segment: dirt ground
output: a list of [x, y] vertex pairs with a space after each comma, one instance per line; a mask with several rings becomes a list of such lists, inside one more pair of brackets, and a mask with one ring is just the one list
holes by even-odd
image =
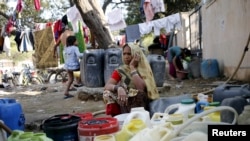
[[[63, 99], [63, 92], [65, 88], [65, 84], [58, 83], [56, 84], [52, 84], [36, 85], [25, 87], [14, 87], [8, 90], [3, 88], [0, 89], [0, 98], [13, 98], [17, 100], [22, 106], [25, 117], [26, 128], [33, 130], [39, 128], [39, 124], [41, 124], [43, 120], [55, 115], [62, 114], [68, 114], [77, 112], [81, 113], [88, 112], [95, 112], [100, 110], [104, 110], [105, 106], [101, 98], [93, 98], [89, 98], [84, 100], [81, 98], [79, 98], [79, 92], [85, 87], [81, 87], [76, 91], [69, 92], [75, 97], [67, 99]], [[163, 87], [158, 87], [161, 97], [166, 97], [179, 95], [184, 94], [195, 94], [209, 90], [223, 83], [226, 79], [222, 78], [205, 80], [201, 78], [196, 79], [190, 79], [179, 81], [170, 81], [166, 80]]]

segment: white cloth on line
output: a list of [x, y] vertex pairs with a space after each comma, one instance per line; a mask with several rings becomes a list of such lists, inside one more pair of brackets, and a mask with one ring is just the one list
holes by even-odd
[[66, 10], [68, 11], [66, 13], [68, 21], [71, 22], [73, 28], [73, 32], [76, 33], [79, 31], [78, 22], [79, 21], [81, 22], [83, 26], [86, 26], [85, 23], [84, 23], [82, 18], [79, 12], [79, 11], [75, 5], [73, 6]]
[[155, 35], [160, 35], [160, 29], [163, 28], [167, 29], [167, 23], [166, 18], [160, 18], [162, 19], [158, 19], [151, 22], [153, 22], [154, 32]]
[[139, 30], [141, 35], [147, 34], [151, 32], [153, 29], [153, 24], [151, 20], [150, 22], [137, 24], [139, 25]]
[[165, 6], [163, 0], [152, 0], [151, 2], [154, 13], [161, 12], [165, 12]]
[[114, 9], [114, 10], [110, 12], [107, 14], [108, 22], [111, 32], [112, 31], [123, 29], [127, 26], [125, 21], [123, 17], [122, 10], [120, 9]]

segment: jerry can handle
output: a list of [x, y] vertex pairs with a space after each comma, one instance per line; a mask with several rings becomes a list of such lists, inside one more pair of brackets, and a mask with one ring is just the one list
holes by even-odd
[[169, 112], [173, 110], [174, 109], [178, 108], [180, 105], [180, 103], [176, 103], [178, 104], [174, 104], [169, 106], [165, 109], [164, 113], [169, 114]]

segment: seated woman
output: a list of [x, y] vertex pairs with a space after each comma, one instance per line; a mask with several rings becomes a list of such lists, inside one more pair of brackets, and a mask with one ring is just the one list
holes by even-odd
[[149, 103], [153, 100], [159, 98], [158, 90], [154, 79], [152, 71], [146, 57], [145, 56], [139, 46], [133, 43], [125, 44], [122, 49], [122, 58], [123, 64], [114, 70], [110, 78], [107, 82], [105, 86], [103, 95], [104, 101], [107, 105], [106, 106], [106, 114], [113, 116], [123, 113], [130, 113], [131, 108], [138, 107], [143, 107], [147, 110], [149, 110]]

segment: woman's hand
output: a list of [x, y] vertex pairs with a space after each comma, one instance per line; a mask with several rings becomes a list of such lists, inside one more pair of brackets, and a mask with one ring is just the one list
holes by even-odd
[[137, 67], [140, 60], [140, 55], [137, 53], [136, 53], [131, 61], [129, 65], [131, 70], [132, 69], [133, 69]]
[[123, 87], [119, 87], [117, 91], [118, 95], [117, 99], [119, 104], [121, 105], [125, 105], [123, 104], [127, 105], [127, 103], [128, 97], [124, 88]]

